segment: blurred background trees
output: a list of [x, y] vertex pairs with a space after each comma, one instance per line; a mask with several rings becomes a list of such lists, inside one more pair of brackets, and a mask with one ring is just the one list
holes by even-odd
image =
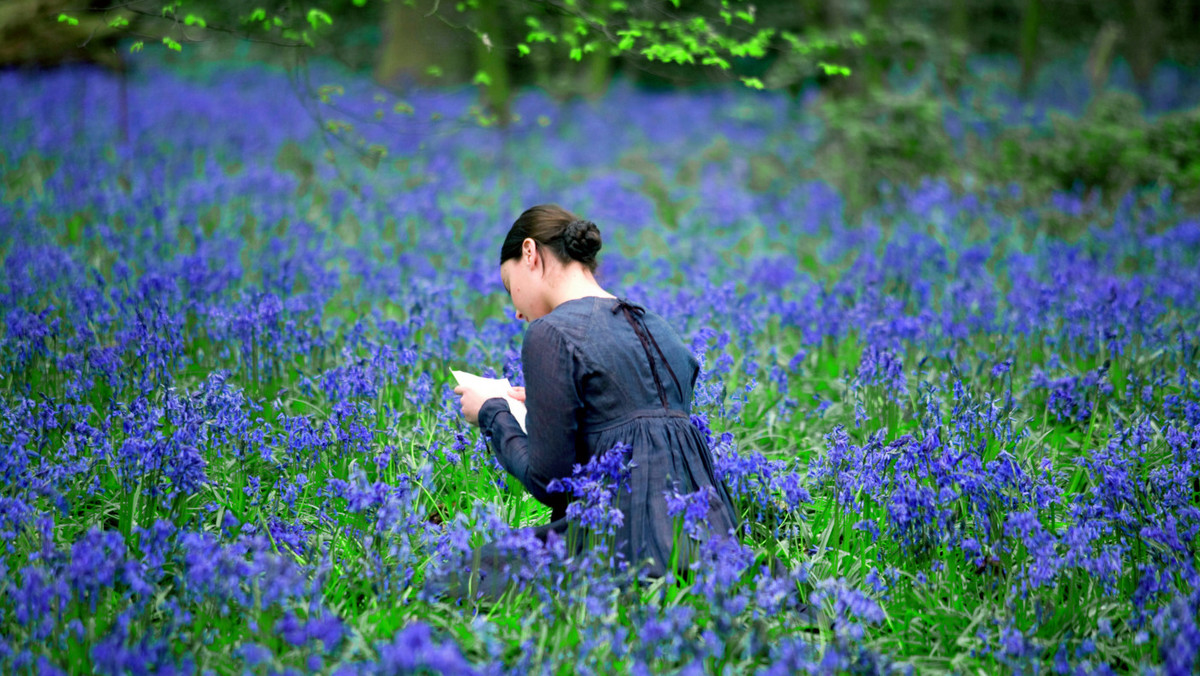
[[[553, 0], [331, 0], [248, 2], [233, 0], [6, 0], [0, 7], [0, 65], [45, 65], [84, 60], [120, 70], [143, 47], [220, 57], [248, 44], [253, 58], [292, 65], [314, 56], [329, 57], [397, 92], [412, 86], [475, 85], [480, 93], [477, 121], [505, 125], [513, 92], [533, 85], [559, 99], [602, 96], [614, 74], [645, 87], [666, 88], [728, 84], [787, 91], [797, 105], [814, 93], [825, 130], [819, 176], [838, 185], [852, 203], [867, 203], [882, 189], [932, 174], [956, 176], [961, 183], [1021, 181], [1051, 189], [1089, 188], [1113, 195], [1133, 186], [1166, 183], [1186, 190], [1200, 187], [1200, 120], [1195, 111], [1156, 115], [1151, 88], [1154, 68], [1164, 60], [1192, 66], [1200, 62], [1200, 0]], [[1046, 63], [1082, 56], [1077, 82], [1092, 94], [1088, 108], [1071, 115], [1036, 114], [1019, 121], [988, 107], [982, 95], [998, 86], [972, 75], [967, 60], [981, 56], [1015, 62], [1013, 81], [998, 83], [1028, 99]], [[1134, 92], [1117, 92], [1107, 86], [1116, 63], [1132, 74]], [[956, 136], [948, 131], [950, 117], [967, 132]]]
[[[963, 59], [970, 54], [1012, 54], [1020, 59], [1020, 89], [1027, 93], [1043, 63], [1091, 47], [1088, 77], [1102, 79], [1114, 57], [1127, 61], [1140, 87], [1147, 86], [1153, 67], [1163, 59], [1192, 63], [1200, 57], [1200, 0], [757, 0], [645, 0], [641, 1], [527, 0], [512, 2], [493, 0], [318, 0], [254, 3], [240, 0], [7, 0], [0, 9], [0, 64], [47, 64], [84, 60], [113, 65], [116, 37], [186, 45], [231, 36], [276, 48], [259, 52], [261, 58], [281, 58], [280, 49], [306, 48], [333, 56], [354, 69], [371, 70], [382, 85], [408, 80], [428, 84], [472, 83], [483, 71], [497, 88], [534, 84], [561, 96], [602, 94], [609, 76], [618, 71], [639, 82], [665, 87], [736, 80], [741, 76], [769, 74], [768, 86], [785, 87], [810, 78], [825, 82], [818, 60], [848, 66], [860, 76], [830, 88], [837, 94], [854, 94], [884, 86], [888, 69], [933, 65], [951, 86], [960, 78]], [[745, 40], [770, 30], [762, 55], [736, 56], [730, 69], [700, 59], [646, 58], [653, 45], [676, 42], [696, 18], [708, 19], [707, 29]], [[639, 20], [674, 26], [623, 45], [626, 30]], [[786, 32], [806, 42], [799, 50]], [[846, 39], [852, 33], [866, 37], [863, 41]]]

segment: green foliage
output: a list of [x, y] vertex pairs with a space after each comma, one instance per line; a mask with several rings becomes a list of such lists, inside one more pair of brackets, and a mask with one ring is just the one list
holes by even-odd
[[322, 23], [326, 25], [332, 25], [332, 19], [329, 14], [321, 10], [313, 8], [307, 14], [307, 21], [315, 31]]
[[[781, 52], [813, 69], [818, 58], [830, 50], [844, 46], [843, 42], [814, 30], [803, 36], [782, 25], [757, 27], [756, 6], [728, 0], [718, 3], [690, 4], [684, 10], [679, 2], [650, 4], [634, 9], [622, 2], [571, 2], [541, 16], [527, 15], [522, 22], [528, 29], [515, 48], [520, 57], [531, 57], [538, 51], [580, 62], [587, 54], [596, 54], [598, 58], [628, 57], [677, 66], [711, 67], [728, 72], [748, 87], [759, 89], [775, 86], [752, 74], [738, 72], [737, 61], [765, 60]], [[843, 66], [829, 65], [830, 73], [845, 75], [850, 72]]]
[[[1096, 97], [1080, 117], [1053, 111], [1046, 125], [1005, 126], [998, 110], [973, 111], [947, 102], [924, 88], [904, 95], [883, 89], [872, 89], [855, 96], [824, 99], [816, 108], [826, 128], [819, 151], [820, 177], [840, 187], [853, 213], [878, 202], [888, 186], [914, 185], [927, 176], [942, 176], [959, 186], [977, 183], [1005, 186], [1018, 182], [1028, 198], [1056, 191], [1096, 191], [1100, 196], [1114, 199], [1132, 189], [1169, 185], [1180, 202], [1188, 206], [1200, 205], [1200, 110], [1170, 113], [1153, 119], [1145, 116], [1138, 96], [1113, 90]], [[947, 131], [946, 116], [951, 114], [977, 121], [957, 144]]]
[[848, 76], [852, 73], [848, 67], [831, 64], [824, 62], [819, 62], [818, 65], [822, 70], [825, 75], [837, 75]]
[[820, 152], [833, 170], [834, 181], [857, 203], [876, 201], [880, 183], [901, 184], [913, 182], [924, 175], [945, 173], [955, 161], [953, 145], [944, 128], [944, 102], [920, 90], [911, 94], [900, 94], [884, 90], [872, 90], [859, 97], [825, 100], [818, 111], [827, 128]]
[[985, 176], [997, 181], [1026, 180], [1043, 189], [1070, 189], [1081, 187], [1112, 196], [1133, 188], [1165, 183], [1185, 192], [1192, 192], [1200, 188], [1200, 111], [1187, 111], [1166, 115], [1156, 120], [1146, 120], [1139, 97], [1129, 93], [1112, 91], [1098, 96], [1089, 106], [1084, 115], [1077, 118], [1053, 113], [1049, 130], [1039, 131], [1028, 128], [1005, 131], [997, 141], [997, 162], [979, 166]]
[[[754, 4], [739, 0], [687, 4], [672, 0], [631, 5], [618, 0], [544, 2], [517, 9], [476, 0], [453, 3], [434, 3], [428, 12], [421, 8], [420, 13], [474, 34], [487, 51], [514, 52], [520, 58], [531, 57], [540, 50], [553, 57], [578, 61], [629, 56], [650, 62], [711, 67], [728, 72], [749, 87], [759, 89], [775, 85], [751, 74], [737, 72], [737, 60], [762, 60], [776, 53], [790, 54], [810, 69], [821, 68], [827, 75], [849, 75], [850, 70], [828, 54], [830, 50], [841, 50], [849, 44], [808, 27], [805, 36], [783, 26], [763, 25]], [[325, 49], [334, 38], [333, 28], [343, 30], [383, 3], [364, 0], [319, 0], [301, 5], [291, 2], [259, 6], [225, 0], [185, 3], [178, 0], [135, 0], [118, 4], [141, 16], [136, 23], [107, 18], [110, 28], [156, 34], [166, 48], [179, 52], [190, 41], [204, 38], [178, 30], [180, 26], [221, 31], [248, 39], [286, 46]], [[516, 23], [528, 29], [505, 44], [499, 35]], [[89, 11], [108, 14], [119, 5], [99, 4]], [[502, 86], [497, 73], [490, 72], [485, 88]], [[78, 25], [78, 19], [61, 13], [57, 22]], [[856, 32], [851, 42], [862, 44], [862, 35]], [[417, 0], [404, 0], [407, 5], [417, 8]]]

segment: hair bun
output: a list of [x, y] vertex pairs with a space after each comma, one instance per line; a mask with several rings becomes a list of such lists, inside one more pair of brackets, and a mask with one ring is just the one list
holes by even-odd
[[586, 263], [593, 261], [596, 255], [600, 251], [602, 244], [601, 236], [598, 227], [592, 222], [581, 218], [570, 222], [563, 231], [563, 244], [565, 250], [571, 258]]

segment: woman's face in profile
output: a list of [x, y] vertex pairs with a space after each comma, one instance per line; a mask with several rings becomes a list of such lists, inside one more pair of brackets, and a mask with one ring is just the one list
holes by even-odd
[[506, 290], [510, 295], [518, 319], [529, 322], [547, 313], [548, 310], [540, 310], [534, 291], [536, 281], [530, 273], [529, 264], [524, 263], [522, 259], [509, 259], [501, 264], [501, 279]]

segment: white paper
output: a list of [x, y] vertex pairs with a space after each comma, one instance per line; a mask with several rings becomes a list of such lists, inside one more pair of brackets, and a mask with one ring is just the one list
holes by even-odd
[[508, 391], [511, 387], [509, 380], [505, 378], [487, 378], [464, 372], [451, 369], [452, 374], [459, 385], [470, 387], [481, 392], [485, 400], [495, 397], [501, 397], [507, 401], [510, 411], [524, 432], [526, 431], [525, 423], [527, 411], [524, 403], [508, 395]]

